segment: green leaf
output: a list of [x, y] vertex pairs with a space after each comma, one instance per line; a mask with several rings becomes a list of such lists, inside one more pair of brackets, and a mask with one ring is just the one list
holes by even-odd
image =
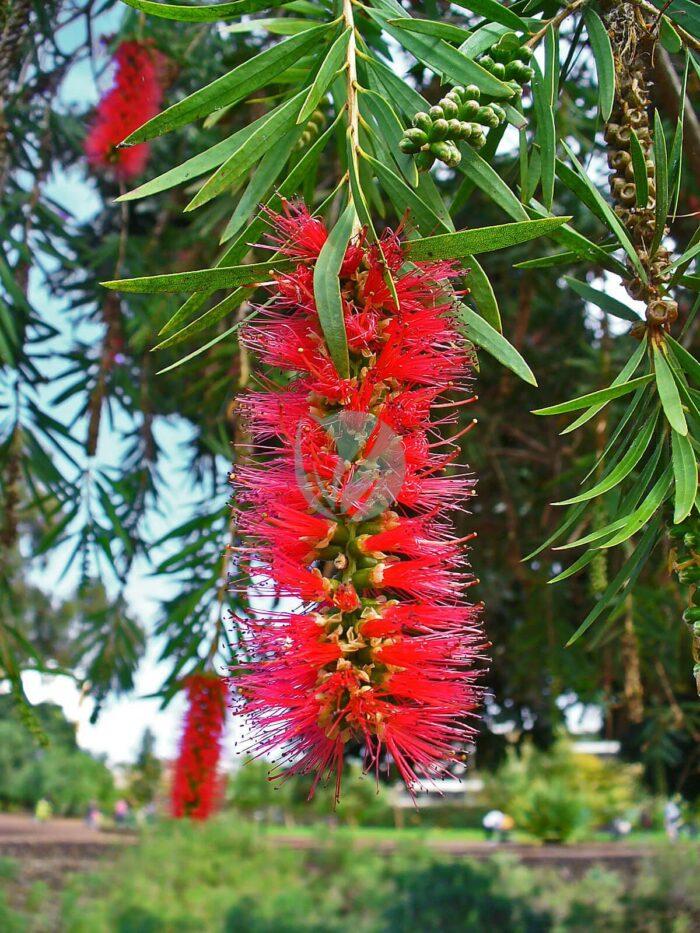
[[539, 415], [555, 415], [590, 407], [599, 404], [606, 404], [612, 400], [625, 395], [650, 382], [653, 378], [653, 374], [648, 374], [621, 384], [612, 385], [604, 389], [598, 390], [562, 403], [533, 411], [532, 414]]
[[633, 128], [630, 137], [630, 149], [634, 174], [634, 178], [636, 189], [636, 207], [643, 208], [647, 206], [649, 194], [648, 177], [644, 151], [643, 151], [636, 133]]
[[631, 445], [617, 465], [598, 483], [587, 491], [569, 499], [553, 503], [554, 505], [563, 506], [570, 505], [589, 500], [605, 493], [612, 489], [628, 476], [641, 459], [648, 447], [655, 428], [659, 412], [655, 412], [653, 416], [646, 421], [641, 431], [635, 435]]
[[668, 214], [669, 200], [667, 151], [663, 127], [658, 110], [654, 110], [654, 133], [653, 148], [655, 160], [655, 180], [656, 186], [655, 227], [651, 245], [649, 249], [650, 256], [654, 255], [662, 239]]
[[381, 95], [373, 90], [364, 90], [362, 96], [362, 103], [366, 103], [368, 109], [374, 118], [383, 141], [390, 150], [393, 158], [407, 182], [414, 188], [419, 184], [419, 176], [413, 156], [403, 153], [399, 148], [399, 142], [403, 134], [403, 125], [389, 102]]
[[462, 157], [458, 170], [467, 176], [481, 190], [510, 216], [517, 220], [526, 220], [528, 216], [520, 201], [498, 174], [473, 148], [465, 144], [460, 146]]
[[[369, 10], [370, 15], [384, 26], [385, 30], [411, 54], [437, 74], [442, 74], [456, 84], [476, 84], [484, 93], [496, 98], [510, 98], [513, 94], [513, 88], [493, 77], [489, 72], [461, 52], [442, 40], [412, 33], [405, 26], [403, 20], [410, 19], [399, 4], [385, 0], [371, 0], [376, 11]], [[390, 25], [397, 17], [403, 21], [401, 25]]]
[[165, 110], [128, 136], [124, 143], [130, 145], [148, 140], [194, 121], [224, 106], [229, 106], [240, 101], [269, 82], [290, 67], [296, 64], [302, 56], [311, 51], [317, 51], [319, 46], [325, 44], [325, 38], [337, 23], [332, 23], [316, 26], [277, 44], [244, 62], [225, 75]]
[[564, 276], [564, 279], [571, 288], [584, 299], [591, 302], [606, 312], [618, 318], [635, 323], [639, 323], [641, 319], [637, 314], [620, 301], [593, 287], [570, 276]]
[[651, 0], [658, 10], [662, 10], [675, 22], [697, 39], [700, 39], [700, 10], [696, 0], [672, 0], [672, 4], [666, 0]]
[[681, 51], [683, 44], [681, 39], [669, 20], [666, 16], [662, 16], [660, 24], [659, 40], [664, 48], [668, 51], [675, 54]]
[[408, 31], [444, 40], [448, 42], [462, 43], [471, 35], [470, 31], [447, 23], [424, 19], [391, 19], [389, 23]]
[[531, 220], [495, 226], [484, 227], [410, 241], [406, 244], [407, 254], [410, 259], [417, 261], [451, 259], [458, 259], [475, 254], [501, 249], [525, 242], [545, 234], [565, 223], [571, 217], [552, 217], [539, 220]]
[[628, 590], [635, 582], [646, 560], [650, 554], [657, 541], [658, 523], [654, 522], [647, 528], [641, 540], [621, 569], [605, 590], [594, 607], [568, 641], [565, 647], [569, 647], [577, 641], [611, 604], [619, 590], [626, 585]]
[[207, 351], [217, 344], [224, 340], [239, 328], [239, 321], [230, 328], [224, 332], [218, 335], [204, 345], [198, 348], [176, 362], [158, 371], [155, 375], [161, 375], [171, 371], [199, 356]]
[[556, 153], [556, 135], [553, 105], [549, 98], [548, 83], [545, 79], [536, 60], [532, 59], [532, 65], [534, 72], [532, 84], [532, 90], [537, 121], [535, 136], [540, 148], [540, 165], [542, 189], [542, 199], [546, 209], [550, 211], [553, 201]]
[[457, 303], [457, 316], [466, 326], [466, 335], [469, 340], [486, 351], [502, 364], [512, 371], [527, 383], [537, 387], [536, 378], [528, 365], [516, 348], [511, 345], [508, 341], [483, 318], [465, 305]]
[[129, 201], [149, 196], [163, 191], [182, 183], [186, 183], [220, 165], [248, 139], [268, 118], [270, 114], [265, 114], [250, 124], [219, 143], [170, 170], [115, 199], [118, 202]]
[[528, 33], [529, 31], [526, 23], [513, 11], [497, 0], [454, 0], [455, 5], [469, 10], [482, 16], [486, 19], [500, 24], [518, 32]]
[[666, 498], [672, 479], [672, 470], [669, 466], [659, 478], [639, 507], [627, 519], [625, 524], [613, 537], [602, 542], [598, 547], [606, 549], [617, 546], [626, 541], [644, 527]]
[[470, 58], [474, 58], [487, 50], [499, 40], [501, 36], [513, 31], [508, 27], [498, 23], [487, 23], [475, 30], [471, 36], [460, 46], [460, 50]]
[[664, 356], [663, 352], [657, 343], [653, 343], [653, 351], [654, 367], [658, 392], [665, 415], [671, 427], [681, 435], [687, 435], [688, 429], [677, 386], [671, 369]]
[[[208, 328], [213, 326], [242, 304], [245, 299], [251, 295], [251, 288], [237, 288], [232, 293], [187, 325], [153, 347], [153, 351], [163, 350], [179, 343]], [[258, 313], [254, 312], [228, 330], [229, 334], [241, 324], [251, 319]]]
[[[626, 382], [636, 371], [646, 351], [647, 341], [646, 335], [618, 375], [610, 385], [616, 386]], [[603, 408], [605, 403], [594, 405], [559, 433], [563, 435], [573, 432], [593, 418]], [[645, 387], [638, 390], [639, 398], [634, 398], [628, 409], [628, 413], [633, 410], [641, 397]], [[627, 416], [627, 412], [621, 423], [623, 427]]]
[[352, 33], [351, 29], [345, 29], [330, 48], [316, 75], [313, 83], [303, 104], [297, 119], [297, 124], [305, 124], [318, 105], [325, 94], [335, 75], [344, 65], [347, 48]]
[[184, 209], [185, 212], [193, 211], [221, 193], [249, 170], [278, 139], [280, 135], [295, 125], [298, 109], [305, 92], [301, 91], [287, 102], [269, 114], [267, 120], [259, 126], [204, 184], [195, 196]]
[[700, 254], [700, 228], [698, 228], [691, 239], [689, 246], [682, 255], [669, 264], [668, 269], [680, 268], [686, 266]]
[[557, 160], [557, 173], [564, 183], [572, 192], [580, 197], [606, 223], [610, 230], [614, 232], [643, 282], [647, 282], [648, 277], [627, 232], [611, 208], [604, 199], [567, 143], [562, 140], [563, 147], [576, 169], [576, 173], [572, 172], [568, 166]]
[[281, 173], [300, 138], [304, 131], [304, 127], [297, 126], [283, 136], [263, 157], [258, 167], [255, 171], [244, 193], [240, 199], [221, 237], [222, 243], [235, 236], [246, 223], [250, 216], [257, 208]]
[[464, 263], [470, 269], [464, 278], [470, 292], [470, 297], [474, 303], [479, 313], [493, 328], [502, 334], [502, 324], [497, 300], [490, 282], [484, 270], [474, 257], [465, 257]]
[[671, 434], [672, 450], [672, 459], [675, 487], [674, 524], [678, 524], [684, 521], [690, 513], [695, 502], [698, 490], [698, 469], [694, 451], [690, 439], [673, 430]]
[[330, 355], [341, 378], [349, 378], [349, 358], [342, 303], [339, 274], [357, 217], [357, 213], [354, 205], [351, 201], [346, 207], [331, 231], [318, 257], [314, 270], [313, 280], [315, 301], [321, 325]]
[[584, 11], [584, 19], [596, 65], [598, 81], [598, 100], [601, 117], [605, 123], [609, 120], [614, 103], [615, 91], [615, 68], [611, 42], [604, 24], [596, 12], [589, 7]]
[[408, 210], [420, 231], [424, 233], [430, 233], [437, 229], [443, 228], [443, 223], [407, 183], [389, 168], [373, 157], [361, 150], [361, 156], [373, 170], [395, 207], [399, 218]]
[[419, 111], [427, 111], [431, 105], [408, 84], [401, 79], [382, 63], [372, 56], [368, 56], [367, 63], [371, 83], [375, 90], [383, 90], [393, 106], [398, 107], [406, 117], [411, 118]]
[[234, 266], [227, 266], [177, 273], [110, 281], [101, 283], [104, 287], [123, 292], [132, 292], [148, 294], [195, 291], [214, 291], [218, 289], [249, 284], [259, 284], [269, 280], [273, 272], [280, 271], [287, 271], [293, 267], [293, 262], [286, 259], [262, 263]]
[[[243, 14], [258, 12], [269, 8], [273, 5], [272, 0], [236, 0], [229, 2], [208, 5], [194, 6], [156, 2], [152, 0], [122, 0], [126, 4], [139, 11], [162, 18], [184, 22], [214, 22], [236, 17]], [[284, 6], [285, 0], [281, 0], [273, 6]]]
[[666, 340], [670, 346], [673, 353], [678, 362], [696, 385], [700, 386], [700, 362], [685, 348], [679, 343], [671, 337], [667, 335]]

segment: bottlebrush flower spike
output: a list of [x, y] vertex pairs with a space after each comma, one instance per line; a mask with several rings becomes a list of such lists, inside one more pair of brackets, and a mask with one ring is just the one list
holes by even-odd
[[476, 607], [466, 602], [466, 589], [474, 582], [465, 567], [465, 539], [458, 539], [448, 513], [473, 495], [473, 478], [456, 465], [459, 411], [469, 398], [470, 355], [452, 317], [454, 265], [446, 262], [406, 264], [399, 236], [386, 234], [382, 248], [396, 285], [397, 307], [386, 283], [379, 250], [358, 237], [349, 245], [339, 278], [350, 354], [350, 378], [340, 379], [326, 348], [314, 302], [313, 269], [328, 232], [304, 207], [285, 204], [281, 215], [272, 215], [275, 248], [298, 263], [294, 271], [276, 278], [271, 300], [241, 336], [264, 363], [296, 373], [285, 385], [247, 393], [240, 401], [249, 425], [253, 454], [232, 473], [240, 534], [239, 563], [260, 593], [302, 601], [298, 611], [268, 611], [242, 621], [244, 649], [251, 661], [234, 671], [233, 684], [250, 741], [261, 755], [279, 753], [279, 766], [292, 773], [315, 774], [314, 785], [334, 775], [339, 796], [345, 750], [362, 750], [368, 771], [393, 761], [409, 789], [445, 772], [474, 734], [469, 722], [480, 698], [476, 663], [484, 647]]
[[204, 820], [211, 815], [221, 796], [222, 785], [218, 767], [225, 722], [227, 690], [225, 681], [214, 674], [196, 674], [190, 676], [186, 682], [188, 705], [178, 757], [175, 767], [171, 792], [171, 810], [174, 817]]
[[165, 57], [150, 45], [134, 41], [125, 41], [120, 44], [114, 56], [115, 72], [113, 85], [102, 97], [98, 103], [95, 116], [84, 144], [84, 150], [91, 166], [97, 170], [110, 173], [119, 180], [130, 180], [141, 174], [147, 163], [150, 151], [148, 142], [121, 149], [116, 148], [128, 135], [159, 112], [163, 96]]

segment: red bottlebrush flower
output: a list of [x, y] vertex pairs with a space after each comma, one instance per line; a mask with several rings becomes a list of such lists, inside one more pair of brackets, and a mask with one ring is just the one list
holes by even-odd
[[163, 96], [164, 56], [148, 44], [135, 41], [125, 41], [120, 44], [113, 59], [116, 67], [113, 86], [104, 94], [98, 103], [95, 116], [84, 144], [84, 150], [90, 164], [95, 169], [113, 174], [117, 179], [128, 180], [136, 177], [144, 171], [151, 149], [147, 142], [122, 149], [116, 148], [128, 135], [159, 112]]
[[171, 790], [171, 809], [173, 817], [205, 820], [211, 815], [221, 796], [222, 785], [218, 767], [225, 724], [227, 689], [225, 681], [214, 674], [194, 674], [186, 680], [188, 704]]
[[296, 268], [271, 284], [272, 299], [255, 322], [244, 327], [242, 338], [264, 363], [294, 373], [283, 389], [269, 381], [267, 391], [250, 392], [242, 399], [256, 455], [233, 474], [241, 537], [240, 564], [261, 594], [301, 600], [299, 611], [266, 612], [241, 623], [250, 661], [234, 672], [237, 706], [259, 755], [278, 754], [279, 764], [293, 773], [315, 774], [315, 782], [335, 774], [338, 795], [345, 750], [363, 748], [366, 768], [377, 769], [393, 761], [409, 787], [445, 772], [474, 734], [469, 722], [479, 701], [477, 662], [484, 647], [475, 607], [465, 600], [473, 580], [465, 567], [465, 539], [457, 538], [449, 513], [473, 494], [473, 481], [467, 470], [456, 466], [458, 409], [467, 403], [471, 359], [452, 316], [454, 264], [447, 263], [405, 263], [402, 242], [394, 233], [384, 237], [383, 249], [394, 280], [398, 306], [386, 283], [379, 250], [359, 236], [349, 246], [339, 275], [350, 357], [350, 378], [340, 378], [327, 351], [314, 302], [312, 271], [328, 232], [303, 206], [285, 204], [282, 215], [273, 215], [275, 248], [298, 263]]

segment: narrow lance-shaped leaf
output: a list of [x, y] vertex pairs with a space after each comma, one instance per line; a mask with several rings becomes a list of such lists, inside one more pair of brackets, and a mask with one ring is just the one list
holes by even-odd
[[672, 459], [675, 489], [674, 514], [674, 524], [679, 524], [687, 518], [691, 511], [698, 493], [698, 469], [694, 450], [690, 440], [676, 431], [671, 431]]
[[612, 385], [606, 388], [557, 404], [544, 408], [535, 410], [531, 413], [538, 415], [555, 415], [577, 410], [602, 403], [606, 403], [629, 393], [646, 384], [653, 379], [653, 374], [648, 374], [619, 385]]
[[357, 216], [355, 205], [351, 201], [346, 207], [331, 231], [319, 255], [314, 269], [313, 284], [317, 311], [330, 355], [341, 378], [347, 378], [349, 374], [349, 355], [343, 313], [339, 274], [352, 233]]
[[203, 290], [208, 291], [247, 284], [258, 284], [269, 280], [273, 272], [287, 271], [294, 266], [291, 260], [277, 260], [264, 263], [260, 263], [237, 266], [222, 267], [178, 273], [103, 282], [102, 286], [119, 291], [151, 294], [160, 293], [172, 293]]
[[534, 71], [532, 87], [535, 109], [537, 120], [535, 137], [540, 147], [540, 166], [542, 189], [542, 200], [546, 208], [550, 211], [553, 201], [556, 151], [556, 136], [553, 105], [549, 98], [549, 82], [542, 73], [537, 61], [533, 59], [532, 64]]
[[640, 322], [640, 317], [631, 309], [615, 298], [593, 287], [570, 276], [563, 276], [570, 288], [586, 300], [591, 302], [604, 311], [616, 317], [635, 323]]
[[653, 146], [655, 166], [656, 199], [655, 214], [655, 227], [651, 245], [649, 250], [650, 256], [654, 255], [663, 238], [668, 212], [669, 197], [668, 182], [668, 162], [664, 130], [658, 111], [654, 111], [654, 137]]
[[317, 73], [312, 85], [297, 117], [297, 123], [301, 124], [306, 122], [317, 107], [331, 83], [335, 74], [344, 66], [346, 52], [351, 35], [351, 29], [346, 29], [335, 41], [329, 50]]
[[282, 6], [292, 0], [281, 0], [273, 4], [271, 0], [236, 0], [228, 2], [195, 6], [180, 4], [165, 3], [158, 0], [122, 0], [126, 4], [139, 11], [162, 18], [183, 22], [214, 22], [237, 17], [244, 14], [258, 12], [274, 6]]
[[534, 386], [538, 385], [535, 377], [528, 365], [516, 348], [511, 345], [508, 341], [483, 318], [471, 309], [461, 303], [457, 305], [457, 317], [466, 324], [466, 335], [468, 339], [485, 350], [496, 359], [526, 382]]
[[662, 350], [657, 343], [653, 343], [653, 351], [654, 367], [657, 387], [662, 406], [667, 419], [673, 429], [683, 436], [687, 435], [688, 429], [679, 394], [671, 368], [665, 358]]
[[633, 129], [630, 135], [630, 149], [634, 175], [634, 179], [636, 190], [636, 206], [643, 209], [648, 204], [649, 193], [648, 177], [645, 156], [636, 133]]
[[455, 0], [455, 5], [469, 10], [482, 16], [486, 19], [503, 25], [517, 32], [527, 33], [529, 31], [526, 22], [499, 0]]
[[598, 602], [566, 644], [569, 648], [605, 611], [612, 603], [617, 593], [625, 586], [629, 589], [637, 579], [642, 568], [658, 539], [658, 523], [652, 523], [647, 529], [630, 557], [602, 594]]
[[311, 51], [317, 51], [319, 44], [323, 45], [326, 37], [336, 23], [316, 26], [277, 44], [239, 65], [230, 72], [189, 96], [168, 108], [128, 136], [124, 143], [130, 145], [148, 140], [194, 121], [224, 106], [229, 106], [242, 100], [252, 92], [265, 85], [288, 68], [296, 64], [302, 56]]
[[613, 108], [615, 92], [615, 68], [611, 43], [606, 28], [597, 13], [588, 6], [584, 14], [584, 19], [595, 61], [598, 81], [598, 100], [600, 112], [604, 123], [609, 120]]
[[589, 490], [575, 497], [552, 504], [562, 506], [570, 505], [589, 500], [605, 493], [612, 489], [622, 481], [634, 468], [641, 459], [648, 447], [657, 422], [657, 413], [651, 418], [647, 419], [642, 429], [634, 438], [632, 443], [618, 464], [610, 472], [607, 476]]
[[492, 251], [519, 244], [548, 233], [565, 223], [571, 217], [553, 217], [541, 219], [479, 228], [415, 240], [407, 242], [407, 253], [409, 258], [419, 261], [463, 258], [474, 254]]

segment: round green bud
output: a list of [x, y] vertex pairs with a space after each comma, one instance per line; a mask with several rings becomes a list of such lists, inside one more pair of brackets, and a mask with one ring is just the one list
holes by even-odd
[[420, 129], [427, 133], [432, 129], [433, 121], [429, 114], [424, 112], [417, 112], [412, 121], [415, 127]]
[[533, 52], [529, 47], [522, 45], [517, 48], [514, 54], [514, 58], [526, 63], [529, 61], [532, 56]]
[[491, 128], [498, 126], [500, 121], [498, 117], [490, 105], [479, 108], [475, 118], [476, 122]]
[[457, 117], [459, 113], [459, 105], [453, 100], [446, 97], [439, 102], [446, 119], [449, 119]]
[[439, 119], [434, 121], [432, 129], [429, 134], [430, 141], [438, 141], [445, 140], [449, 132], [449, 123], [444, 119]]
[[490, 106], [491, 110], [495, 113], [500, 123], [504, 122], [506, 118], [506, 114], [504, 109], [499, 105], [495, 103], [491, 103]]
[[453, 167], [459, 164], [461, 160], [461, 155], [455, 144], [447, 141], [439, 141], [430, 145], [430, 150], [435, 156], [449, 167]]
[[480, 100], [481, 92], [478, 86], [472, 84], [465, 87], [463, 96], [465, 100]]
[[445, 114], [441, 106], [437, 105], [430, 108], [429, 113], [430, 117], [434, 120], [444, 119]]
[[435, 161], [435, 156], [431, 151], [425, 150], [418, 153], [416, 157], [415, 163], [419, 172], [429, 171]]
[[428, 134], [423, 130], [419, 128], [413, 128], [405, 130], [404, 137], [410, 139], [415, 144], [420, 147], [428, 142]]
[[690, 625], [693, 625], [700, 622], [700, 607], [689, 607], [684, 611], [683, 616], [683, 621]]
[[465, 120], [473, 120], [475, 117], [479, 109], [479, 104], [477, 100], [469, 99], [461, 106], [461, 117]]
[[478, 62], [482, 67], [488, 71], [492, 71], [495, 64], [494, 59], [489, 55], [484, 55]]
[[450, 91], [448, 96], [453, 95], [461, 99], [465, 96], [465, 88], [460, 85], [455, 85]]
[[420, 146], [416, 145], [413, 141], [405, 136], [403, 136], [400, 140], [398, 144], [400, 151], [406, 154], [414, 154], [420, 151]]
[[461, 138], [462, 124], [460, 120], [453, 118], [448, 121], [449, 130], [448, 137], [450, 139], [457, 139]]
[[509, 50], [499, 43], [490, 49], [490, 55], [496, 62], [505, 63], [509, 61], [511, 53]]
[[466, 121], [460, 121], [460, 127], [459, 138], [461, 139], [468, 140], [471, 135], [471, 128], [472, 124]]
[[494, 77], [498, 79], [505, 78], [506, 70], [506, 66], [500, 62], [496, 62], [490, 70]]
[[472, 136], [469, 141], [472, 146], [477, 149], [481, 148], [486, 144], [486, 138], [485, 133], [481, 132], [476, 135]]
[[692, 566], [681, 569], [678, 573], [678, 579], [681, 584], [687, 585], [700, 583], [700, 567], [695, 566]]

